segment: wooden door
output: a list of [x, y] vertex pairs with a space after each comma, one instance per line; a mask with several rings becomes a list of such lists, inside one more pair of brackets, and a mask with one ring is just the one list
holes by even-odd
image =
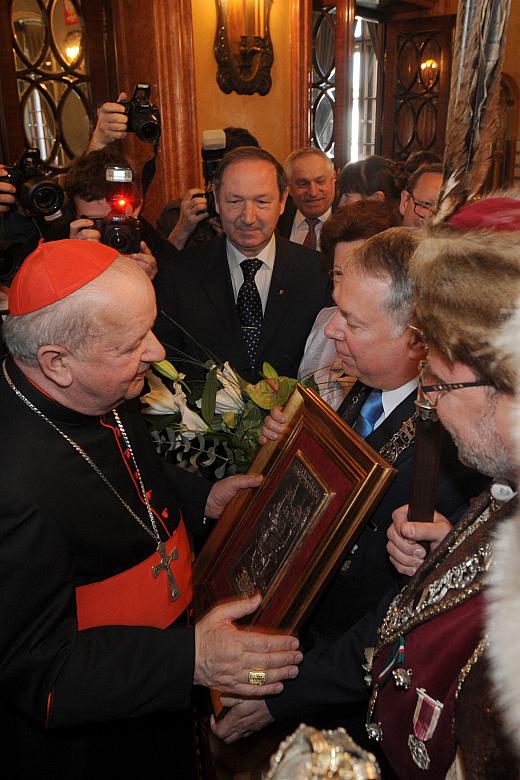
[[384, 156], [397, 160], [404, 160], [413, 152], [427, 149], [442, 157], [444, 153], [445, 133], [448, 106], [452, 55], [452, 41], [456, 16], [437, 17], [424, 17], [388, 22], [385, 48], [383, 116], [381, 127], [381, 148]]

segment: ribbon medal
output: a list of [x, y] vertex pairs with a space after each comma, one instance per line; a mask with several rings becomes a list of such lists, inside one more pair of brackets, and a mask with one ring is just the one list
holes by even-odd
[[423, 688], [416, 689], [418, 698], [413, 717], [413, 733], [408, 736], [408, 744], [413, 761], [420, 769], [427, 770], [430, 765], [430, 758], [425, 743], [433, 736], [441, 713], [443, 708], [443, 704], [429, 696]]

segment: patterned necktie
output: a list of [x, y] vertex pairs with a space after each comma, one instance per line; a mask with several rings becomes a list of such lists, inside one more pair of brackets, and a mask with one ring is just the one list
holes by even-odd
[[303, 242], [303, 245], [311, 249], [316, 250], [317, 248], [317, 238], [315, 228], [319, 221], [319, 219], [315, 217], [310, 217], [305, 219], [308, 225], [308, 231]]
[[380, 417], [383, 412], [382, 397], [382, 390], [373, 389], [361, 409], [358, 417], [353, 427], [356, 432], [365, 439], [374, 429], [374, 425]]
[[262, 260], [254, 259], [246, 259], [240, 263], [244, 279], [243, 283], [239, 290], [237, 298], [237, 309], [250, 366], [254, 368], [263, 320], [262, 302], [255, 281], [255, 276], [262, 264]]

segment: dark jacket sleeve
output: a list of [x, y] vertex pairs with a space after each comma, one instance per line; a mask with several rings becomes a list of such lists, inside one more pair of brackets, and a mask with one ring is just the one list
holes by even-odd
[[391, 601], [396, 594], [396, 589], [387, 593], [380, 603], [376, 611], [368, 613], [343, 635], [334, 641], [322, 641], [306, 654], [300, 668], [298, 678], [284, 682], [284, 691], [280, 694], [266, 699], [267, 706], [275, 720], [291, 719], [297, 717], [303, 720], [320, 712], [325, 712], [333, 705], [346, 705], [368, 699], [370, 691], [364, 679], [366, 673], [363, 667], [365, 660], [365, 649], [375, 645], [377, 630], [382, 621]]
[[128, 718], [160, 710], [182, 710], [189, 706], [194, 670], [194, 631], [189, 628], [174, 628], [163, 631], [154, 628], [113, 626], [77, 631], [75, 594], [72, 574], [73, 566], [68, 546], [52, 517], [36, 510], [27, 499], [11, 495], [3, 487], [0, 491], [0, 567], [2, 586], [0, 606], [0, 696], [31, 717], [52, 727]]

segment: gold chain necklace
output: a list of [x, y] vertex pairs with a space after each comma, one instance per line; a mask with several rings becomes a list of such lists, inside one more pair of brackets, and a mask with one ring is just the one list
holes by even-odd
[[161, 570], [165, 570], [168, 576], [170, 595], [174, 601], [179, 597], [180, 591], [177, 585], [170, 567], [171, 561], [178, 558], [178, 551], [175, 547], [168, 556], [166, 549], [166, 544], [161, 540], [153, 514], [152, 510], [136, 460], [125, 429], [116, 410], [112, 410], [116, 423], [130, 455], [136, 474], [152, 528], [150, 529], [124, 499], [106, 476], [88, 454], [82, 448], [79, 444], [62, 430], [24, 395], [15, 385], [8, 373], [5, 358], [2, 365], [4, 376], [9, 387], [16, 395], [21, 400], [36, 414], [42, 419], [66, 441], [85, 461], [102, 480], [132, 517], [157, 543], [157, 550], [161, 559], [159, 564], [151, 566], [153, 574], [156, 578]]

